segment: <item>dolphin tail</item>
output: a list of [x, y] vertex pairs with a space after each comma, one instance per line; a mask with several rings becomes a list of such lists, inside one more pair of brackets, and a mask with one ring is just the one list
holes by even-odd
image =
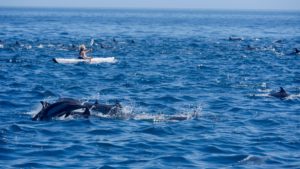
[[33, 121], [37, 121], [39, 116], [39, 114], [35, 115], [32, 119]]
[[42, 104], [42, 110], [38, 113], [31, 119], [34, 121], [41, 120], [42, 118], [41, 119], [43, 111], [49, 104], [49, 103], [43, 101], [39, 102]]
[[44, 120], [43, 114], [44, 116], [44, 111], [41, 111], [35, 115], [32, 119], [34, 121], [40, 120]]

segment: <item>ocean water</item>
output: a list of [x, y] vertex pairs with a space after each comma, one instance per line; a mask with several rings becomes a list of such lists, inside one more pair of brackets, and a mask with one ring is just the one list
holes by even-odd
[[[300, 55], [293, 54], [293, 48], [300, 48], [300, 12], [262, 11], [167, 10], [83, 9], [46, 9], [0, 8], [0, 168], [272, 168], [300, 168]], [[107, 117], [94, 111], [89, 119], [78, 118], [56, 119], [49, 121], [31, 121], [31, 117], [41, 109], [40, 101], [52, 102], [61, 97], [68, 97], [88, 101], [97, 99], [102, 103], [111, 104], [119, 100], [123, 107], [123, 117]], [[80, 43], [94, 50], [89, 55], [96, 57], [108, 57], [113, 56], [117, 59], [117, 63], [87, 64], [56, 64], [51, 60], [56, 57], [67, 58], [77, 58]], [[281, 86], [291, 95], [284, 100], [268, 96], [273, 91], [278, 91]], [[186, 120], [169, 120], [172, 116], [181, 117]], [[230, 36], [239, 40], [229, 40]]]

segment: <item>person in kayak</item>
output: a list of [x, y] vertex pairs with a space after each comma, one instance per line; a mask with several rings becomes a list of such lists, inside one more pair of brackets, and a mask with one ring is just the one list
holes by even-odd
[[91, 61], [92, 57], [89, 57], [85, 54], [87, 53], [91, 51], [92, 51], [92, 49], [88, 50], [86, 49], [85, 45], [82, 44], [81, 46], [80, 44], [79, 51], [80, 49], [79, 54], [80, 56], [77, 58], [82, 59], [90, 59]]

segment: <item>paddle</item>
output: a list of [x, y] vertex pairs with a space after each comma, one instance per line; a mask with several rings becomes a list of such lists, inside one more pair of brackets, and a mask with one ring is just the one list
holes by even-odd
[[[91, 50], [89, 51], [92, 51], [93, 50], [94, 40], [95, 39], [91, 38], [90, 45]], [[90, 63], [92, 58], [92, 56], [90, 59]]]
[[90, 43], [91, 48], [94, 44], [94, 39], [92, 38], [90, 42]]

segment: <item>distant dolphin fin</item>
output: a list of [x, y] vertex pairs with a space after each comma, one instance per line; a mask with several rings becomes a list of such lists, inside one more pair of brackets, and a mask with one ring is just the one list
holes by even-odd
[[56, 59], [56, 58], [51, 59], [54, 61], [52, 62], [58, 63]]
[[280, 92], [282, 93], [286, 93], [286, 92], [281, 86], [280, 88]]

